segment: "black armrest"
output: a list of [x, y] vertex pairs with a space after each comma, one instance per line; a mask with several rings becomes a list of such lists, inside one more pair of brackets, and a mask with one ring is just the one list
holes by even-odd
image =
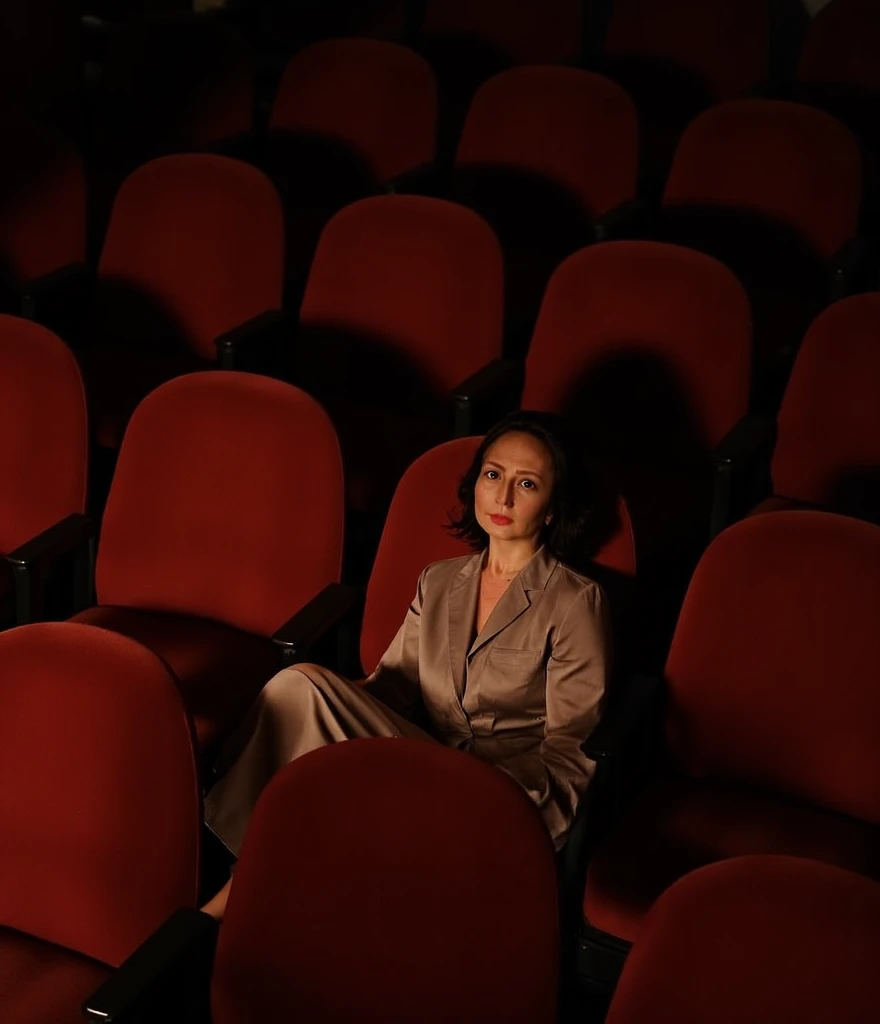
[[831, 260], [831, 301], [836, 301], [848, 295], [876, 289], [880, 283], [880, 255], [875, 241], [864, 238], [856, 238], [848, 241], [835, 253]]
[[272, 376], [283, 376], [292, 343], [294, 330], [292, 317], [278, 309], [263, 313], [215, 339], [220, 368], [263, 373]]
[[86, 264], [70, 264], [34, 280], [24, 287], [21, 299], [21, 315], [25, 318], [38, 322], [55, 332], [74, 348], [79, 343], [84, 332], [92, 305], [95, 279], [92, 271]]
[[524, 381], [524, 364], [517, 360], [497, 359], [483, 367], [453, 390], [455, 437], [463, 437], [483, 433], [493, 423], [518, 407]]
[[642, 199], [632, 199], [624, 202], [607, 213], [595, 222], [592, 227], [594, 241], [599, 242], [616, 239], [640, 238], [647, 234], [651, 225], [652, 211], [650, 204]]
[[626, 680], [611, 697], [599, 723], [583, 745], [582, 750], [592, 760], [603, 761], [619, 755], [625, 748], [659, 712], [662, 689], [659, 679], [650, 676], [634, 675]]
[[76, 612], [91, 603], [93, 591], [93, 577], [95, 525], [86, 515], [72, 514], [23, 544], [5, 556], [13, 571], [15, 582], [16, 616], [17, 625], [39, 620], [43, 613], [43, 584], [50, 567], [62, 557], [72, 553], [77, 555], [75, 589]]
[[206, 1019], [206, 1012], [193, 1014], [196, 1007], [207, 1011], [210, 975], [218, 931], [218, 922], [208, 915], [190, 908], [181, 908], [173, 913], [112, 975], [83, 1005], [82, 1012], [86, 1020], [96, 1022], [161, 1021], [165, 1022]]
[[710, 521], [710, 539], [759, 501], [770, 492], [770, 462], [775, 441], [775, 421], [767, 417], [749, 415], [742, 418], [722, 440], [711, 454], [714, 471], [712, 506]]
[[359, 605], [363, 592], [358, 588], [338, 583], [332, 583], [326, 587], [273, 634], [272, 641], [282, 649], [282, 657], [285, 664], [290, 664], [302, 657], [303, 653], [325, 636]]

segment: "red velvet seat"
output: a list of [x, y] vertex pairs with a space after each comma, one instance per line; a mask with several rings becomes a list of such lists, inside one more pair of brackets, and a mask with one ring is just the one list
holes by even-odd
[[178, 374], [209, 367], [217, 358], [216, 339], [281, 306], [284, 268], [284, 228], [280, 200], [270, 181], [257, 169], [226, 157], [204, 154], [165, 156], [143, 166], [126, 180], [117, 196], [99, 264], [96, 294], [86, 339], [79, 352], [89, 393], [91, 417], [99, 445], [117, 448], [127, 421], [138, 402], [155, 387]]
[[477, 88], [494, 75], [513, 66], [531, 64], [574, 63], [582, 52], [583, 14], [581, 0], [429, 0], [424, 9], [419, 47], [426, 55], [437, 73], [441, 98], [441, 146], [444, 156], [452, 157], [466, 112]]
[[876, 231], [876, 220], [880, 206], [880, 65], [876, 57], [880, 44], [880, 7], [871, 0], [831, 0], [813, 19], [803, 47], [796, 75], [796, 96], [831, 113], [849, 127], [860, 143], [865, 165], [866, 203], [871, 207], [865, 211], [868, 232]]
[[266, 679], [280, 666], [271, 635], [327, 585], [339, 579], [343, 528], [342, 471], [337, 440], [326, 414], [311, 398], [289, 385], [266, 377], [227, 370], [185, 375], [160, 387], [138, 407], [124, 438], [102, 524], [96, 570], [98, 605], [77, 618], [136, 638], [158, 654], [172, 667], [194, 719], [202, 752], [208, 757], [225, 735], [238, 724]]
[[794, 857], [745, 857], [701, 869], [681, 880], [660, 898], [648, 916], [626, 965], [606, 1019], [609, 1024], [659, 1024], [673, 1020], [681, 1024], [781, 1024], [795, 1021], [799, 1024], [863, 1024], [880, 1016], [880, 999], [876, 984], [876, 966], [880, 948], [880, 886], [849, 872]]
[[503, 323], [503, 268], [499, 244], [488, 225], [475, 213], [443, 200], [397, 195], [365, 199], [344, 209], [331, 220], [320, 238], [300, 311], [300, 329], [294, 353], [294, 380], [325, 404], [338, 430], [346, 468], [347, 499], [351, 508], [382, 512], [405, 468], [417, 455], [454, 434], [452, 394], [459, 384], [501, 354]]
[[748, 853], [792, 854], [824, 861], [880, 878], [880, 800], [875, 782], [880, 770], [880, 692], [875, 684], [880, 642], [876, 624], [880, 615], [880, 527], [823, 512], [798, 511], [748, 518], [720, 534], [705, 553], [691, 581], [666, 665], [668, 770], [628, 807], [599, 844], [589, 865], [583, 907], [585, 924], [583, 972], [594, 971], [593, 949], [639, 941], [646, 913], [669, 884], [700, 865]]
[[640, 562], [652, 572], [695, 557], [708, 537], [712, 490], [711, 452], [747, 412], [751, 355], [751, 328], [747, 298], [732, 273], [714, 260], [688, 249], [652, 242], [610, 242], [589, 247], [568, 258], [554, 274], [548, 285], [528, 353], [522, 407], [554, 411], [565, 415], [582, 434], [590, 456], [607, 468], [630, 507]]
[[[423, 454], [406, 470], [397, 487], [387, 516], [368, 585], [360, 638], [361, 665], [366, 673], [372, 672], [393, 639], [410, 605], [421, 571], [432, 562], [469, 553], [472, 549], [445, 529], [444, 517], [456, 509], [458, 484], [466, 472], [482, 440], [478, 437], [466, 437], [444, 443]], [[632, 585], [636, 572], [634, 545], [626, 506], [620, 499], [611, 513], [612, 521], [600, 536], [600, 545], [591, 562], [597, 579], [614, 594], [614, 583], [618, 584], [621, 602], [625, 602], [627, 585]], [[430, 509], [436, 521], [428, 525], [416, 510]]]
[[349, 202], [382, 192], [396, 177], [433, 165], [436, 153], [437, 119], [437, 90], [433, 72], [424, 58], [403, 46], [372, 39], [332, 39], [310, 45], [291, 58], [283, 73], [273, 105], [266, 142], [266, 166], [283, 198], [288, 223], [288, 270], [295, 279], [304, 279], [321, 230], [331, 216]]
[[[0, 478], [3, 482], [0, 498], [0, 553], [8, 556], [61, 523], [85, 512], [88, 459], [88, 432], [85, 393], [75, 357], [59, 338], [37, 323], [0, 314]], [[6, 564], [0, 570], [0, 608], [11, 598], [12, 574]], [[41, 613], [31, 601], [29, 609], [19, 606], [19, 616]], [[35, 572], [47, 566], [33, 566]]]
[[579, 0], [553, 0], [546, 2], [531, 0], [428, 0], [422, 25], [425, 37], [475, 42], [499, 53], [510, 64], [560, 63], [571, 60], [581, 51], [582, 12]]
[[604, 43], [604, 71], [621, 83], [636, 102], [643, 127], [647, 167], [653, 178], [663, 173], [672, 157], [677, 139], [688, 123], [701, 111], [720, 101], [734, 99], [760, 84], [767, 77], [770, 42], [769, 0], [742, 0], [733, 4], [726, 0], [669, 0], [661, 4], [632, 0], [614, 0]]
[[802, 343], [780, 408], [775, 451], [771, 468], [774, 496], [757, 507], [756, 511], [770, 511], [789, 505], [818, 507], [855, 516], [880, 524], [880, 403], [876, 400], [880, 375], [880, 295], [875, 293], [850, 297], [832, 305], [815, 320]]
[[0, 120], [0, 137], [3, 141], [5, 155], [0, 167], [0, 287], [0, 302], [5, 310], [18, 314], [21, 308], [21, 292], [38, 278], [84, 260], [86, 255], [86, 182], [82, 160], [76, 146], [49, 126], [20, 116], [4, 115]]
[[840, 122], [822, 112], [803, 105], [761, 98], [723, 103], [699, 116], [686, 130], [677, 149], [663, 197], [662, 236], [709, 253], [731, 267], [744, 284], [753, 304], [757, 361], [762, 363], [794, 348], [814, 316], [832, 297], [832, 268], [843, 246], [856, 236], [862, 190], [859, 148], [853, 136]]
[[481, 86], [470, 105], [456, 154], [452, 196], [486, 216], [505, 249], [509, 315], [528, 329], [532, 325], [549, 276], [562, 259], [593, 240], [595, 223], [636, 196], [639, 155], [639, 127], [635, 106], [623, 90], [610, 80], [575, 67], [529, 66], [500, 73]]
[[83, 998], [118, 965], [178, 906], [194, 906], [197, 895], [201, 802], [194, 763], [191, 724], [170, 674], [157, 657], [137, 644], [106, 631], [68, 623], [28, 625], [0, 634], [0, 772], [16, 784], [4, 786], [0, 797], [0, 823], [5, 839], [0, 850], [0, 1001], [7, 1024], [65, 1024], [77, 1020]]
[[256, 1019], [364, 1020], [441, 1022], [461, 1018], [535, 1024], [555, 1022], [558, 960], [558, 932], [555, 861], [543, 824], [523, 792], [506, 775], [470, 756], [425, 741], [371, 739], [337, 744], [298, 758], [276, 775], [260, 800], [243, 847], [217, 949], [211, 991], [214, 1024], [249, 1024]]

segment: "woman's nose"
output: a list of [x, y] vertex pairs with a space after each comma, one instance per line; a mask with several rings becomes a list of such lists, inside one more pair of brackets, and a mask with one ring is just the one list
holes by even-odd
[[500, 490], [500, 499], [503, 506], [508, 507], [513, 504], [513, 486], [512, 482], [504, 482]]

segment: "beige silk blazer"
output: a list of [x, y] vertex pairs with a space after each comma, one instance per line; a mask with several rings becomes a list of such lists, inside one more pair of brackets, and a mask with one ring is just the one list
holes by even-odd
[[543, 815], [557, 849], [563, 843], [595, 766], [580, 748], [599, 720], [608, 674], [611, 647], [607, 605], [599, 585], [555, 559], [542, 546], [504, 592], [478, 636], [474, 636], [481, 573], [486, 552], [434, 563], [422, 571], [414, 600], [397, 635], [366, 684], [369, 691], [393, 709], [411, 719], [422, 701], [435, 736], [446, 744], [470, 752], [509, 773], [525, 788]]

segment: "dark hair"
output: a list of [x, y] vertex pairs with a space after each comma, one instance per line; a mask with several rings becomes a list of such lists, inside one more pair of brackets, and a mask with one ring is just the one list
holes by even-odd
[[508, 415], [494, 426], [484, 437], [459, 485], [458, 496], [460, 507], [456, 515], [450, 515], [449, 530], [477, 550], [481, 550], [488, 545], [488, 536], [477, 522], [474, 503], [475, 488], [488, 449], [501, 437], [512, 432], [528, 434], [542, 442], [551, 455], [554, 471], [554, 486], [550, 502], [551, 522], [542, 529], [541, 541], [555, 557], [567, 562], [579, 562], [593, 553], [587, 536], [593, 505], [593, 477], [580, 456], [580, 448], [561, 418], [555, 414], [531, 411], [518, 411]]

